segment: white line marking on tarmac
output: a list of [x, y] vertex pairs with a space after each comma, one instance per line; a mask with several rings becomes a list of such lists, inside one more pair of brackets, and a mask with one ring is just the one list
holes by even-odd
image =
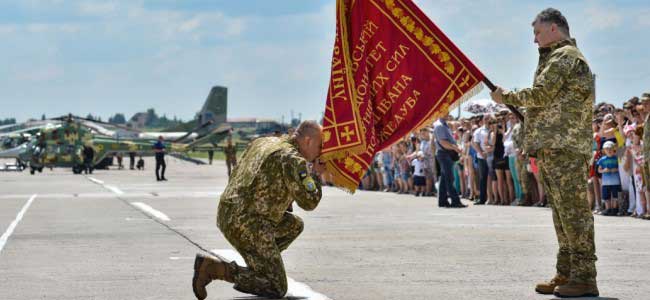
[[131, 202], [131, 206], [132, 205], [145, 212], [146, 213], [163, 221], [170, 221], [170, 219], [168, 216], [161, 212], [144, 203], [140, 202]]
[[[133, 197], [159, 197], [164, 198], [185, 197], [189, 197], [193, 198], [200, 197], [219, 197], [224, 189], [217, 189], [216, 188], [217, 192], [189, 192], [185, 191], [179, 192], [173, 191], [160, 193], [159, 191], [155, 192], [136, 192], [127, 194], [115, 186], [106, 184], [105, 182], [92, 177], [86, 177], [91, 181], [95, 183], [100, 185], [106, 189], [111, 191], [117, 195], [127, 195]], [[81, 197], [81, 193], [79, 196]]]
[[149, 218], [132, 218], [129, 217], [125, 218], [125, 221], [153, 221]]
[[86, 177], [90, 180], [100, 185], [118, 195], [122, 195], [125, 193], [118, 188], [114, 186], [105, 184], [103, 181], [96, 179], [92, 177]]
[[[147, 198], [205, 198], [218, 197], [222, 194], [211, 192], [176, 192], [158, 193], [158, 196], [154, 196], [148, 192], [123, 192], [123, 195], [130, 197]], [[98, 198], [107, 198], [116, 194], [110, 190], [105, 192], [91, 193], [77, 193], [76, 196], [74, 194], [50, 193], [39, 194], [38, 199], [48, 198], [81, 198], [85, 199]], [[7, 195], [0, 195], [0, 200], [5, 199], [21, 199], [30, 197], [32, 194], [9, 194]]]
[[26, 203], [21, 210], [17, 215], [15, 219], [10, 225], [6, 231], [0, 238], [0, 252], [1, 252], [5, 245], [9, 237], [13, 232], [18, 223], [20, 222], [29, 207], [34, 200], [37, 196], [37, 194], [35, 194], [31, 196], [31, 197]]
[[[290, 298], [294, 297], [299, 299], [316, 300], [332, 300], [324, 295], [313, 291], [310, 287], [305, 284], [296, 281], [291, 278], [287, 277], [288, 289], [287, 293], [285, 297]], [[231, 249], [212, 249], [211, 252], [224, 258], [230, 261], [235, 261], [239, 265], [245, 267], [246, 264], [243, 258], [235, 251]]]
[[104, 185], [105, 188], [110, 190], [114, 193], [118, 195], [122, 195], [125, 193], [122, 191], [118, 188], [114, 186], [110, 185]]
[[96, 179], [92, 177], [88, 177], [88, 179], [98, 184], [103, 185], [104, 183], [103, 181]]

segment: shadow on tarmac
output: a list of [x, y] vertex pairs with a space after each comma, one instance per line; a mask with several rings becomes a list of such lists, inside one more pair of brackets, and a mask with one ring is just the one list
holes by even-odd
[[[263, 300], [272, 299], [270, 298], [253, 296], [245, 296], [243, 297], [236, 297], [232, 299], [235, 300]], [[290, 296], [292, 297], [286, 297], [278, 300], [301, 300], [308, 299], [308, 297], [296, 297]], [[617, 299], [610, 299], [613, 300], [619, 300]]]
[[[579, 300], [619, 300], [618, 298], [600, 297], [580, 297], [578, 298], [572, 298], [570, 299]], [[550, 300], [563, 300], [568, 298], [554, 298]]]

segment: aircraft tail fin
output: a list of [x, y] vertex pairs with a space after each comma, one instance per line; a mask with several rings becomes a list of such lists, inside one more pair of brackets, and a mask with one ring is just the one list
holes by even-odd
[[220, 86], [213, 86], [201, 110], [197, 116], [198, 126], [211, 122], [216, 125], [224, 123], [227, 121], [227, 88]]

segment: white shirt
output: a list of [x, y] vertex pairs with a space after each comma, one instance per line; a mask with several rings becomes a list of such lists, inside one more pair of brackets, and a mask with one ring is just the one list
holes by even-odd
[[425, 167], [425, 163], [424, 160], [421, 161], [416, 158], [416, 159], [413, 160], [411, 164], [414, 166], [414, 176], [425, 176], [425, 172], [424, 171]]
[[[481, 150], [485, 151], [487, 147], [489, 135], [489, 133], [488, 129], [484, 126], [481, 127], [474, 130], [472, 142], [478, 144]], [[486, 158], [481, 155], [482, 154], [477, 152], [477, 157], [480, 159], [484, 159]]]
[[429, 140], [422, 140], [420, 144], [420, 151], [422, 151], [425, 157], [426, 158], [430, 158], [433, 156], [433, 152], [431, 150], [431, 141]]

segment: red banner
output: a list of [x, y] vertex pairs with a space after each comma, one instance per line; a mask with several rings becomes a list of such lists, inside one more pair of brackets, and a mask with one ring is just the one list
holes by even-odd
[[449, 108], [478, 93], [484, 76], [423, 12], [410, 0], [337, 0], [337, 21], [330, 82], [323, 123], [323, 153], [321, 158], [326, 161], [334, 184], [353, 192], [366, 172], [376, 152], [394, 143], [412, 130], [429, 124], [434, 119], [448, 112]]

